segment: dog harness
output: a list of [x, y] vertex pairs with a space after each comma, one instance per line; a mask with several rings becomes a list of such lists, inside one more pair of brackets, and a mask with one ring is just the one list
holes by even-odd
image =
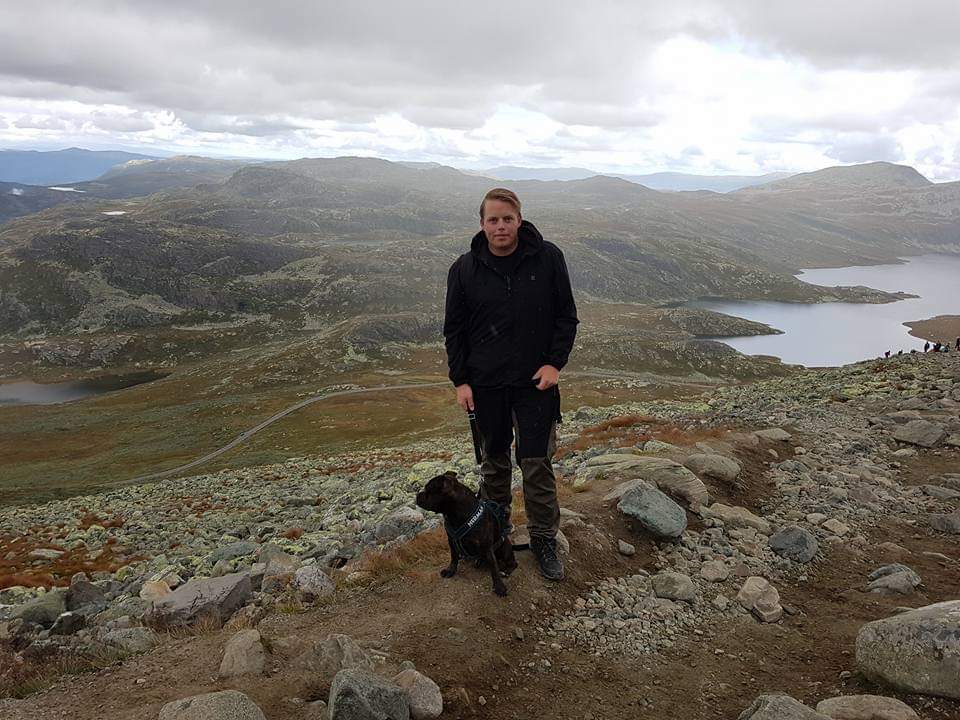
[[444, 525], [446, 533], [459, 554], [463, 558], [470, 558], [474, 556], [466, 552], [463, 545], [463, 541], [480, 521], [486, 513], [490, 513], [499, 525], [500, 537], [494, 548], [498, 547], [507, 537], [510, 529], [507, 522], [504, 508], [497, 502], [490, 500], [480, 500], [477, 508], [465, 524], [457, 528], [453, 528], [445, 520]]

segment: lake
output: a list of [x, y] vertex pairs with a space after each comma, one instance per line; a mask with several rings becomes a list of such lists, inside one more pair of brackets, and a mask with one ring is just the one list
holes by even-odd
[[166, 375], [154, 372], [142, 372], [123, 375], [114, 375], [84, 380], [53, 383], [39, 383], [23, 380], [0, 384], [0, 405], [59, 404], [119, 390], [159, 379]]
[[[886, 304], [834, 303], [806, 304], [764, 301], [694, 301], [684, 306], [704, 308], [761, 322], [784, 331], [783, 335], [728, 338], [718, 338], [743, 353], [777, 356], [785, 362], [810, 366], [834, 366], [880, 356], [888, 349], [893, 355], [899, 350], [922, 349], [925, 341], [909, 335], [902, 323], [944, 314], [960, 315], [960, 256], [931, 254], [908, 258], [899, 264], [804, 270], [797, 277], [816, 286], [865, 286], [890, 292], [903, 291], [920, 297]], [[956, 338], [942, 338], [952, 344]]]

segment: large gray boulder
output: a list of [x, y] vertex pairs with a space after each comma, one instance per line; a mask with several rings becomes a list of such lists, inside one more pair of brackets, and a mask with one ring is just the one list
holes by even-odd
[[948, 434], [943, 425], [925, 420], [917, 419], [895, 428], [893, 432], [894, 439], [903, 442], [927, 448], [935, 447]]
[[643, 528], [659, 538], [672, 539], [680, 537], [687, 526], [686, 512], [676, 503], [659, 490], [648, 483], [640, 481], [623, 494], [617, 508], [625, 514], [637, 520]]
[[321, 641], [314, 644], [297, 658], [295, 665], [302, 669], [318, 675], [325, 681], [329, 681], [340, 671], [346, 669], [372, 669], [373, 665], [370, 655], [350, 637], [342, 634], [331, 634]]
[[775, 554], [798, 563], [810, 563], [816, 555], [819, 548], [817, 539], [813, 534], [806, 530], [797, 526], [788, 526], [780, 530], [770, 537], [769, 545]]
[[718, 519], [727, 527], [731, 528], [746, 527], [752, 528], [765, 535], [769, 535], [772, 531], [770, 524], [767, 520], [754, 514], [744, 507], [738, 506], [730, 506], [720, 503], [715, 503], [702, 511], [703, 516]]
[[253, 556], [257, 550], [256, 544], [248, 541], [239, 541], [216, 548], [209, 556], [209, 560], [211, 564], [215, 564], [220, 561], [228, 561], [247, 556]]
[[14, 608], [11, 614], [10, 618], [19, 618], [26, 622], [32, 623], [47, 628], [51, 627], [62, 613], [66, 612], [66, 592], [61, 589], [53, 589], [36, 598]]
[[235, 611], [250, 601], [252, 592], [249, 576], [245, 573], [233, 573], [221, 577], [191, 580], [152, 606], [144, 616], [144, 621], [157, 627], [166, 627], [189, 626], [202, 620], [222, 625]]
[[369, 671], [358, 669], [348, 669], [338, 672], [331, 685], [328, 702], [328, 709], [330, 720], [409, 720], [410, 712], [407, 698], [402, 689]]
[[891, 617], [867, 623], [859, 631], [856, 642], [856, 657], [858, 668], [870, 680], [909, 692], [931, 695], [960, 698], [960, 600], [953, 600], [923, 607]]
[[266, 720], [262, 711], [248, 696], [236, 690], [228, 690], [184, 698], [168, 703], [161, 708], [158, 720]]
[[103, 643], [113, 648], [124, 656], [132, 655], [147, 652], [159, 642], [156, 634], [147, 627], [132, 627], [115, 629], [105, 633], [101, 639]]
[[919, 716], [906, 704], [896, 699], [887, 697], [871, 695], [851, 695], [827, 699], [818, 703], [816, 711], [834, 720], [919, 720]]
[[742, 469], [740, 463], [733, 459], [712, 453], [697, 453], [688, 456], [684, 462], [685, 467], [702, 477], [710, 477], [727, 484], [735, 483]]
[[929, 522], [932, 528], [940, 532], [951, 534], [960, 534], [960, 511], [955, 511], [949, 514], [939, 513], [931, 514]]
[[79, 579], [71, 583], [66, 595], [66, 608], [71, 611], [83, 608], [88, 608], [96, 610], [105, 608], [107, 604], [106, 597], [99, 587], [86, 580]]
[[642, 480], [673, 496], [685, 501], [691, 508], [697, 508], [709, 502], [709, 492], [701, 480], [689, 470], [679, 463], [669, 459], [618, 453], [610, 453], [590, 458], [585, 464], [585, 469], [589, 472], [601, 472], [606, 475], [620, 477], [626, 480]]
[[812, 709], [789, 696], [781, 694], [760, 695], [739, 717], [739, 720], [830, 720], [828, 717]]

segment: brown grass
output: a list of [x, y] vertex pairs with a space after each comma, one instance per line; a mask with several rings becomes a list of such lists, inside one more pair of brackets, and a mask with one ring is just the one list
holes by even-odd
[[448, 542], [443, 528], [437, 528], [432, 531], [421, 533], [406, 543], [384, 552], [368, 551], [364, 553], [359, 562], [357, 569], [370, 573], [374, 580], [383, 581], [402, 575], [415, 575], [417, 571], [428, 565], [432, 568], [439, 568], [441, 564], [449, 558]]
[[0, 645], [0, 698], [22, 698], [46, 688], [63, 675], [101, 670], [112, 664], [119, 656], [115, 653], [107, 651], [92, 655], [81, 655], [74, 652], [62, 653], [55, 649], [33, 650], [30, 654], [18, 653], [8, 646]]
[[82, 516], [79, 521], [79, 527], [82, 529], [87, 529], [94, 525], [98, 525], [106, 529], [123, 527], [124, 522], [122, 518], [103, 519], [92, 513], [87, 513]]
[[[14, 586], [39, 587], [68, 586], [72, 576], [79, 572], [91, 573], [101, 571], [114, 572], [122, 566], [140, 560], [142, 556], [129, 556], [123, 553], [123, 548], [116, 545], [116, 538], [109, 538], [104, 547], [96, 557], [88, 557], [86, 548], [67, 550], [58, 558], [33, 567], [27, 565], [29, 553], [35, 549], [53, 547], [52, 543], [38, 541], [29, 535], [21, 537], [0, 536], [0, 590]], [[5, 559], [8, 555], [13, 559]]]

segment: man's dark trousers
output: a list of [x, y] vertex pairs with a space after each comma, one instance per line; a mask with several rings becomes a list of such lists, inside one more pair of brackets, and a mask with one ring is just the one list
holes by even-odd
[[556, 425], [560, 418], [559, 388], [540, 390], [532, 383], [524, 387], [473, 387], [476, 418], [482, 441], [483, 459], [481, 470], [484, 497], [497, 502], [509, 510], [512, 501], [510, 448], [516, 433], [516, 461], [521, 470], [528, 531], [531, 537], [555, 538], [559, 525], [559, 507], [556, 488], [556, 480], [551, 461], [556, 447]]

